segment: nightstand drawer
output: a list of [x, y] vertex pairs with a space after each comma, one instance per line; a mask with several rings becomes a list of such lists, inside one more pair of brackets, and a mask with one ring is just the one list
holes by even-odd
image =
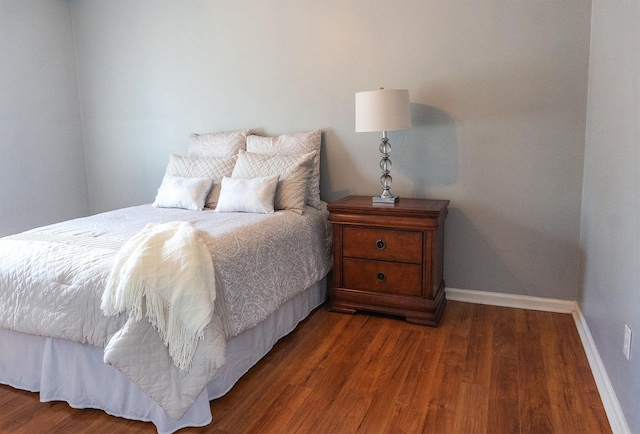
[[376, 292], [380, 292], [420, 296], [422, 285], [422, 265], [389, 262], [348, 258], [344, 258], [343, 263], [343, 275], [344, 279], [343, 284], [345, 288]]
[[343, 227], [343, 256], [347, 257], [372, 259], [388, 261], [413, 263], [414, 264], [422, 264], [423, 260], [423, 232], [398, 230], [356, 227]]

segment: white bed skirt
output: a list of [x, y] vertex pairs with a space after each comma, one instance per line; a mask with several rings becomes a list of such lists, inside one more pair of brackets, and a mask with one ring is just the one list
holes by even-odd
[[103, 349], [70, 341], [36, 336], [0, 329], [0, 382], [18, 389], [39, 392], [41, 402], [65, 401], [75, 408], [91, 408], [103, 410], [109, 414], [130, 419], [151, 422], [156, 426], [159, 433], [171, 433], [181, 428], [204, 426], [212, 421], [209, 401], [222, 396], [259, 360], [268, 352], [279, 339], [289, 333], [314, 309], [326, 300], [327, 277], [321, 280], [283, 305], [263, 322], [228, 341], [225, 363], [185, 415], [179, 421], [168, 417], [164, 411], [125, 376], [111, 366], [103, 363]]

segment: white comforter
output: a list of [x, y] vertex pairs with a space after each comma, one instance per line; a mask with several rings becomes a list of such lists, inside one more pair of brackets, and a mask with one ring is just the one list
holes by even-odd
[[[331, 268], [330, 233], [326, 210], [320, 211], [308, 207], [302, 216], [286, 211], [267, 215], [159, 209], [146, 205], [111, 212], [36, 229], [21, 235], [0, 240], [0, 327], [25, 333], [70, 340], [105, 348], [105, 358], [163, 407], [172, 418], [179, 419], [203, 389], [224, 358], [224, 342], [266, 318], [281, 304], [324, 276]], [[191, 370], [182, 373], [174, 366], [161, 339], [144, 318], [139, 323], [124, 316], [106, 317], [100, 312], [100, 299], [118, 247], [149, 223], [161, 223], [180, 220], [188, 221], [207, 234], [204, 240], [211, 254], [217, 275], [216, 289], [218, 294], [214, 316], [197, 348]]]

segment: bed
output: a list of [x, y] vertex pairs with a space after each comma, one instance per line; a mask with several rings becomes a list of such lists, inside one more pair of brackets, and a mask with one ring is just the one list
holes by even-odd
[[[316, 172], [320, 133], [316, 131], [272, 138], [253, 137], [245, 131], [192, 136], [188, 157], [172, 156], [154, 204], [136, 206], [55, 224], [0, 239], [0, 359], [0, 382], [21, 389], [39, 392], [41, 401], [65, 401], [75, 408], [96, 408], [118, 417], [152, 422], [160, 433], [173, 432], [183, 427], [207, 425], [212, 419], [209, 401], [225, 394], [272, 346], [326, 299], [327, 274], [331, 267], [331, 237], [326, 206], [319, 198]], [[151, 321], [145, 316], [138, 320], [128, 312], [105, 314], [104, 299], [118, 259], [136, 237], [147, 229], [171, 225], [192, 228], [210, 256], [215, 276], [213, 311], [187, 369], [176, 364]], [[161, 193], [175, 190], [177, 178], [191, 190], [175, 199]], [[211, 180], [205, 192], [193, 187], [204, 178]], [[179, 200], [181, 206], [166, 206], [165, 200]], [[261, 192], [248, 201], [248, 190]]]

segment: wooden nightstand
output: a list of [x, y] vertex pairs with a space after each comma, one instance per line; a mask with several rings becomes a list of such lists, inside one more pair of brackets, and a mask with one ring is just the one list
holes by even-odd
[[329, 219], [333, 226], [333, 242], [334, 256], [333, 283], [330, 293], [330, 309], [337, 312], [350, 313], [360, 310], [377, 312], [405, 317], [410, 322], [425, 325], [436, 326], [446, 303], [443, 274], [444, 226], [449, 201], [402, 198], [394, 205], [372, 204], [371, 196], [349, 196], [328, 205]]

